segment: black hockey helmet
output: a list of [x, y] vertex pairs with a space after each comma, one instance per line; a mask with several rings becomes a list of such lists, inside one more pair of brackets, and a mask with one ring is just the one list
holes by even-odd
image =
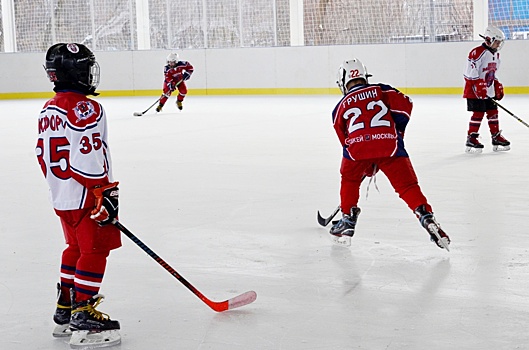
[[99, 66], [92, 51], [82, 44], [72, 43], [59, 43], [51, 46], [48, 50], [46, 54], [45, 70], [51, 82], [55, 83], [56, 88], [74, 89], [88, 95], [98, 95], [94, 92], [99, 84], [100, 71]]

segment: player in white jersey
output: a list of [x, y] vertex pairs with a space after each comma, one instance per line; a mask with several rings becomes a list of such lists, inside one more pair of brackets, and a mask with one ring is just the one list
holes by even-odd
[[466, 68], [464, 73], [465, 85], [463, 97], [467, 99], [467, 110], [472, 112], [467, 135], [466, 150], [467, 153], [481, 153], [484, 146], [478, 140], [479, 134], [478, 132], [483, 118], [486, 115], [492, 139], [493, 151], [506, 151], [510, 149], [510, 142], [503, 137], [499, 128], [498, 109], [493, 99], [500, 100], [504, 97], [503, 85], [499, 81], [496, 74], [500, 66], [500, 56], [499, 51], [504, 44], [505, 36], [501, 30], [495, 27], [489, 26], [482, 37], [485, 39], [481, 45], [471, 50], [468, 56]]
[[[38, 160], [49, 187], [52, 205], [61, 222], [67, 246], [62, 254], [57, 306], [54, 320], [57, 325], [54, 336], [68, 336], [74, 331], [98, 332], [115, 331], [120, 328], [119, 322], [94, 309], [103, 297], [99, 293], [110, 251], [121, 246], [120, 231], [111, 223], [118, 215], [118, 183], [112, 179], [112, 166], [108, 142], [107, 121], [104, 109], [99, 103], [87, 97], [87, 95], [98, 95], [95, 91], [99, 82], [99, 67], [92, 52], [85, 45], [59, 43], [50, 47], [46, 54], [45, 69], [50, 80], [54, 85], [55, 96], [46, 102], [40, 113], [38, 124], [38, 137], [36, 151]], [[120, 341], [114, 337], [113, 344]]]

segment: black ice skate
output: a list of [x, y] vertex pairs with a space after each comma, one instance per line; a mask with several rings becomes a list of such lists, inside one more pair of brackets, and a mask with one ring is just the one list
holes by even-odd
[[433, 213], [426, 210], [425, 205], [422, 205], [417, 208], [414, 211], [420, 221], [421, 225], [425, 228], [430, 235], [430, 239], [439, 247], [443, 249], [449, 250], [450, 239], [447, 234], [443, 231], [433, 215]]
[[178, 109], [181, 110], [183, 109], [183, 101], [178, 101], [177, 99], [176, 104]]
[[351, 214], [343, 214], [343, 217], [337, 222], [333, 225], [329, 232], [330, 233], [332, 242], [338, 245], [347, 247], [351, 245], [351, 239], [355, 232], [355, 228], [357, 221], [359, 215], [361, 211], [359, 207], [352, 207], [351, 210]]
[[161, 105], [160, 103], [156, 108], [156, 112], [161, 112], [163, 107], [162, 103]]
[[[104, 296], [100, 294], [96, 294], [92, 298], [78, 303], [72, 302], [72, 314], [70, 322], [70, 328], [72, 332], [72, 337], [70, 340], [70, 346], [73, 348], [102, 347], [112, 346], [121, 343], [121, 337], [119, 332], [120, 326], [119, 322], [115, 320], [111, 320], [108, 315], [95, 309], [102, 301]], [[75, 291], [71, 290], [72, 300], [75, 300]]]
[[492, 139], [493, 151], [497, 152], [502, 151], [509, 151], [510, 149], [510, 142], [501, 135], [501, 129], [500, 131], [492, 135]]
[[[120, 325], [118, 321], [110, 319], [108, 315], [95, 309], [103, 300], [104, 296], [100, 294], [96, 294], [90, 299], [77, 303], [72, 303], [72, 314], [70, 322], [70, 328], [73, 330], [78, 330], [99, 331], [120, 329]], [[76, 295], [74, 291], [72, 295]]]
[[64, 296], [61, 290], [60, 283], [57, 283], [57, 293], [58, 297], [56, 310], [53, 319], [56, 324], [52, 334], [55, 337], [64, 337], [71, 336], [71, 331], [69, 328], [70, 319], [71, 315], [71, 305], [68, 297]]
[[473, 132], [468, 135], [466, 143], [466, 153], [482, 153], [483, 148], [484, 148], [483, 144], [480, 143], [478, 139], [479, 135], [478, 133]]

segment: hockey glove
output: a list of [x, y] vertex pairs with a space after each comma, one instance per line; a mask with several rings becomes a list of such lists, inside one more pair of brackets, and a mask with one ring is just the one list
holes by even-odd
[[494, 83], [495, 99], [499, 101], [500, 100], [504, 97], [504, 89], [502, 84], [497, 80], [495, 80]]
[[173, 92], [175, 90], [175, 86], [174, 83], [167, 83], [167, 87], [169, 91]]
[[115, 182], [102, 187], [97, 187], [92, 190], [95, 197], [95, 206], [91, 213], [90, 218], [96, 221], [99, 225], [103, 226], [111, 223], [117, 217], [119, 208], [118, 200], [119, 198], [119, 190], [118, 186], [119, 182]]
[[474, 88], [474, 90], [476, 95], [478, 99], [485, 99], [488, 97], [487, 94], [487, 85], [485, 81], [483, 80], [479, 80], [475, 83]]
[[191, 75], [189, 72], [185, 71], [184, 73], [183, 71], [182, 77], [183, 81], [185, 81], [189, 79]]

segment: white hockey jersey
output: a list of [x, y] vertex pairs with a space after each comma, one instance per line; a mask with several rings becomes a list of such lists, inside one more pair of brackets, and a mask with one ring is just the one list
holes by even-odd
[[487, 95], [491, 98], [495, 96], [494, 85], [494, 80], [497, 79], [496, 72], [500, 66], [500, 57], [499, 53], [490, 51], [484, 44], [473, 49], [469, 54], [466, 67], [464, 74], [465, 82], [465, 86], [463, 96], [465, 98], [477, 98], [474, 91], [473, 87], [477, 80], [485, 80], [487, 87]]
[[71, 91], [59, 92], [45, 104], [40, 114], [38, 124], [38, 137], [36, 149], [37, 157], [44, 175], [49, 185], [51, 201], [56, 210], [72, 210], [85, 208], [94, 205], [93, 195], [90, 190], [97, 185], [105, 185], [113, 181], [111, 161], [107, 137], [107, 122], [104, 108], [97, 102], [90, 99], [83, 94]]

